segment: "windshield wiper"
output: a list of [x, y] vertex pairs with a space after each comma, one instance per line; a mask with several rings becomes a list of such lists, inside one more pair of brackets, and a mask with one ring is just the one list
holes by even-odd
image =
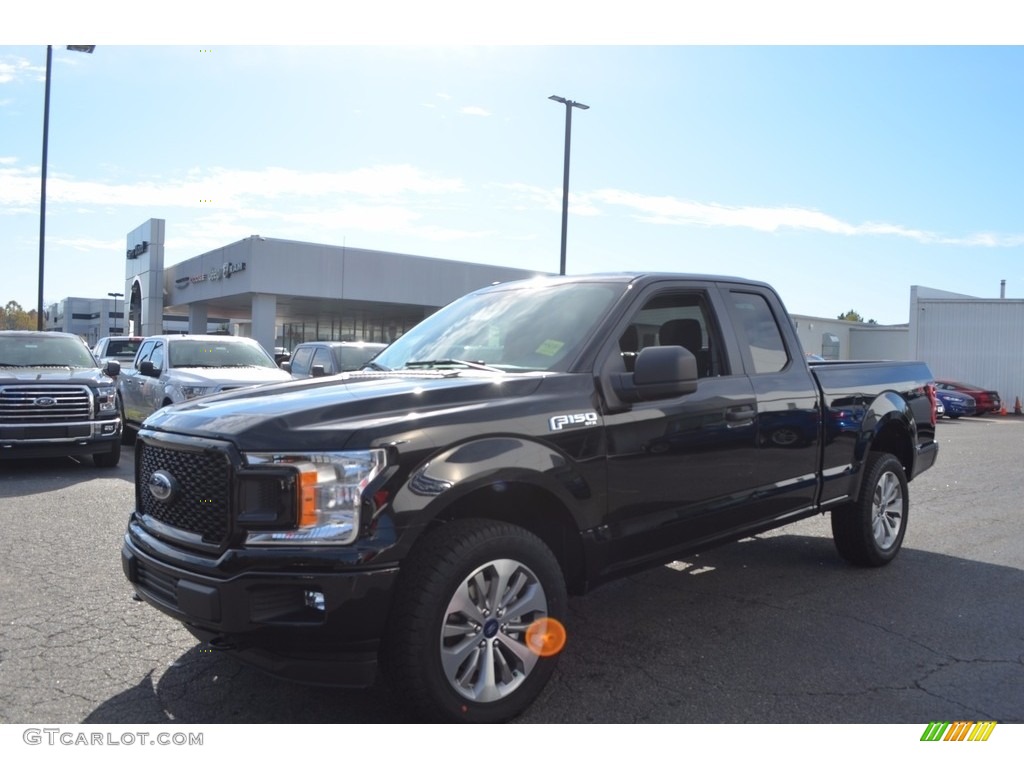
[[443, 359], [420, 361], [409, 361], [405, 363], [404, 368], [425, 367], [464, 366], [472, 369], [492, 372], [497, 373], [506, 373], [502, 369], [487, 365], [481, 362], [450, 358]]

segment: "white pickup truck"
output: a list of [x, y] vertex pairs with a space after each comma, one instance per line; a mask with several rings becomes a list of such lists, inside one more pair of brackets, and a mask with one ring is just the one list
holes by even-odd
[[123, 370], [117, 378], [118, 405], [126, 433], [136, 430], [147, 417], [164, 406], [223, 391], [261, 384], [292, 380], [292, 375], [278, 368], [274, 360], [258, 342], [250, 338], [213, 335], [163, 335], [147, 337], [139, 348], [132, 366]]

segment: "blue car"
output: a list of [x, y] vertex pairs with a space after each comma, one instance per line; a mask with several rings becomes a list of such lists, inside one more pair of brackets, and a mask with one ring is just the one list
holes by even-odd
[[976, 410], [976, 403], [974, 398], [969, 395], [953, 390], [936, 389], [935, 394], [944, 407], [945, 416], [951, 419], [956, 419], [962, 416], [971, 416], [975, 414]]

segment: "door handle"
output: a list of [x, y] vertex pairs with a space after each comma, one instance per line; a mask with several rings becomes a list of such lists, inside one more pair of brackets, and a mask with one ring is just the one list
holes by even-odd
[[734, 425], [741, 422], [752, 422], [756, 414], [756, 410], [753, 406], [746, 405], [726, 409], [726, 421]]

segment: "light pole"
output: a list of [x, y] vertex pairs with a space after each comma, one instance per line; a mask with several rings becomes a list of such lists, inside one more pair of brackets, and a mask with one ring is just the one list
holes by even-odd
[[[117, 298], [125, 295], [119, 292], [108, 292], [108, 296], [112, 297], [114, 300], [114, 318], [116, 321], [117, 309]], [[110, 335], [114, 335], [113, 332], [113, 326], [109, 327]], [[119, 326], [119, 330], [123, 331], [123, 327]]]
[[553, 95], [548, 99], [564, 104], [566, 108], [563, 186], [560, 264], [560, 275], [566, 275], [566, 258], [567, 224], [569, 180], [571, 133], [571, 117], [573, 107], [584, 110], [589, 109], [588, 105]]
[[[52, 55], [52, 45], [47, 45], [44, 99], [44, 115], [42, 145], [41, 189], [38, 275], [37, 318], [37, 330], [43, 331], [43, 300], [44, 276], [45, 222], [46, 184], [47, 167], [49, 111]], [[90, 53], [95, 49], [95, 45], [75, 46], [68, 45], [68, 50]]]

